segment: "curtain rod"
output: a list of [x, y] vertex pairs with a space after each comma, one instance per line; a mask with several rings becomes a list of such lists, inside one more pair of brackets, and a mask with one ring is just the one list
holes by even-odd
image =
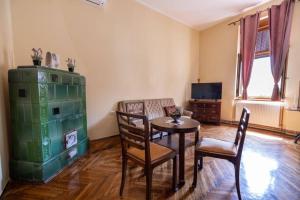
[[[240, 20], [244, 17], [242, 17], [237, 20], [229, 23], [228, 25], [236, 25], [239, 21], [240, 23]], [[258, 12], [260, 13], [268, 11], [269, 8], [259, 11]], [[297, 1], [300, 2], [300, 0], [295, 0], [296, 3]]]
[[[236, 25], [236, 23], [240, 22], [240, 20], [244, 17], [239, 18], [239, 19], [228, 24], [229, 25]], [[260, 13], [265, 12], [269, 10], [267, 9], [260, 11], [257, 12]]]

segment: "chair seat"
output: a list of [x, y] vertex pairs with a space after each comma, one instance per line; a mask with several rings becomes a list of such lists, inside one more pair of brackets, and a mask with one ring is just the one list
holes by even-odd
[[[150, 147], [151, 163], [156, 163], [154, 162], [160, 161], [166, 158], [170, 159], [170, 154], [174, 154], [175, 156], [175, 151], [166, 147], [150, 142]], [[145, 151], [143, 150], [138, 149], [134, 147], [129, 147], [127, 151], [128, 154], [139, 160], [143, 162], [145, 162]]]
[[236, 156], [237, 154], [237, 148], [235, 144], [231, 142], [221, 140], [210, 138], [202, 138], [199, 142], [196, 147], [196, 151], [204, 152], [208, 153], [212, 153], [217, 154], [229, 156]]

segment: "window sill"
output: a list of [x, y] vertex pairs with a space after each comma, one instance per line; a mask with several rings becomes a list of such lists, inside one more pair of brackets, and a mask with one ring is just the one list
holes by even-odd
[[268, 98], [264, 99], [260, 98], [261, 99], [252, 99], [244, 100], [240, 98], [235, 98], [234, 101], [237, 102], [245, 103], [250, 104], [263, 104], [274, 105], [283, 106], [285, 105], [285, 101], [284, 100], [278, 101], [271, 101], [271, 99], [266, 99]]
[[[260, 101], [275, 102], [285, 102], [285, 100], [283, 99], [279, 101], [272, 101], [271, 98], [267, 97], [247, 97], [249, 98], [245, 101]], [[243, 100], [241, 96], [237, 97], [235, 97], [234, 100]]]

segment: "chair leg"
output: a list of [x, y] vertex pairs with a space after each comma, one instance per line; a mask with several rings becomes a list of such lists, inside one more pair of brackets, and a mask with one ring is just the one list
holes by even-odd
[[235, 176], [236, 186], [238, 197], [239, 200], [243, 200], [242, 199], [240, 191], [240, 187], [239, 176], [240, 164], [239, 162], [234, 165], [235, 169]]
[[201, 155], [199, 158], [200, 163], [198, 167], [198, 169], [199, 171], [203, 169], [203, 157]]
[[122, 177], [120, 189], [120, 196], [122, 196], [125, 183], [126, 176], [127, 166], [127, 158], [125, 157], [123, 157], [122, 162]]
[[151, 126], [150, 133], [150, 141], [153, 141], [153, 128]]
[[199, 141], [199, 131], [197, 131], [195, 135], [195, 145], [197, 145]]
[[197, 180], [198, 166], [198, 158], [199, 160], [198, 155], [195, 151], [194, 160], [194, 173], [192, 187], [195, 188], [196, 188], [197, 184]]
[[161, 140], [163, 136], [163, 132], [160, 132], [160, 138]]
[[152, 181], [153, 169], [146, 168], [146, 175], [147, 173], [146, 178], [146, 200], [151, 200], [152, 198]]
[[295, 136], [295, 140], [294, 143], [297, 144], [297, 143], [300, 139], [300, 134], [297, 134], [296, 138]]
[[172, 185], [172, 189], [175, 193], [177, 190], [177, 154], [173, 159], [173, 170]]

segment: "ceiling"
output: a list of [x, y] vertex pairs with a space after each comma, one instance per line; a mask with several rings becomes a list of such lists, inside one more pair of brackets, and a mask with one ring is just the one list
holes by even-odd
[[199, 30], [202, 30], [220, 22], [227, 18], [232, 17], [241, 13], [248, 8], [257, 6], [266, 2], [270, 0], [136, 0], [139, 2], [171, 18], [184, 24]]

